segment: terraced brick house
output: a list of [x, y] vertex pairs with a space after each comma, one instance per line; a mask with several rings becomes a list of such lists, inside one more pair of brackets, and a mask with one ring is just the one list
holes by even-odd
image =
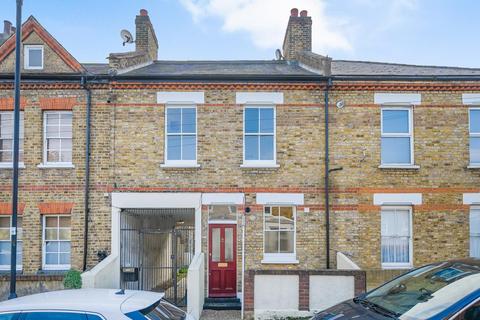
[[[336, 60], [312, 52], [311, 18], [306, 11], [291, 10], [282, 51], [277, 60], [233, 61], [158, 61], [158, 41], [146, 9], [136, 15], [135, 51], [110, 54], [108, 64], [80, 63], [33, 17], [28, 18], [22, 28], [21, 152], [19, 284], [38, 281], [48, 288], [59, 286], [63, 272], [71, 268], [83, 270], [83, 286], [163, 290], [169, 299], [198, 313], [206, 298], [239, 298], [246, 318], [268, 308], [309, 312], [332, 303], [312, 295], [312, 287], [322, 286], [325, 269], [354, 278], [345, 280], [351, 290], [334, 299], [346, 298], [364, 288], [364, 273], [339, 269], [361, 269], [367, 272], [368, 286], [410, 268], [438, 260], [480, 255], [480, 69]], [[0, 49], [0, 269], [8, 270], [11, 205], [13, 78], [15, 35], [7, 22]]]

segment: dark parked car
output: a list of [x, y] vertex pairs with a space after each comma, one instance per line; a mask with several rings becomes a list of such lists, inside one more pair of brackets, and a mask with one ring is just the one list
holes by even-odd
[[480, 320], [480, 259], [466, 259], [430, 264], [413, 270], [388, 282], [374, 290], [350, 300], [344, 302], [316, 314], [312, 319], [317, 320], [375, 319], [428, 320], [450, 319], [455, 320]]

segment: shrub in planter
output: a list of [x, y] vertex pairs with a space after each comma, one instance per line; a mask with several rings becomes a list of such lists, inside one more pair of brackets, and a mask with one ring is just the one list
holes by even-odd
[[64, 281], [64, 285], [65, 289], [80, 289], [82, 286], [82, 282], [81, 275], [80, 271], [72, 269], [70, 270], [69, 270], [65, 276]]

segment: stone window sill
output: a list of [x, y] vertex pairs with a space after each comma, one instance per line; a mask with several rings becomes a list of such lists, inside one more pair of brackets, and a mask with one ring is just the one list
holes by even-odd
[[378, 168], [383, 169], [403, 169], [412, 170], [416, 170], [420, 169], [420, 166], [418, 165], [393, 165], [381, 164], [383, 165], [379, 165]]
[[159, 166], [162, 168], [180, 168], [178, 169], [185, 168], [199, 168], [201, 167], [200, 164], [196, 163], [187, 163], [178, 162], [174, 163], [164, 163]]
[[[2, 266], [0, 269], [0, 275], [9, 275], [10, 273], [10, 266]], [[16, 270], [17, 274], [22, 274], [23, 272], [23, 266], [18, 266], [17, 264], [17, 268]]]
[[[13, 169], [13, 163], [0, 163], [0, 169]], [[22, 162], [19, 163], [19, 168], [24, 169], [25, 167], [24, 163]]]
[[280, 166], [280, 165], [274, 162], [262, 163], [257, 162], [253, 162], [249, 163], [250, 162], [245, 162], [239, 166], [241, 167], [239, 168], [254, 168], [252, 169], [261, 168], [279, 168]]
[[398, 264], [394, 263], [390, 263], [386, 264], [382, 264], [382, 269], [387, 270], [395, 270], [408, 269], [412, 269], [413, 267], [411, 264], [399, 263]]
[[480, 169], [480, 164], [471, 164], [466, 167], [469, 169]]
[[56, 266], [43, 266], [43, 269], [39, 270], [38, 269], [37, 275], [65, 275], [71, 268], [71, 266], [67, 265], [60, 265]]
[[278, 255], [272, 254], [274, 255], [265, 255], [262, 261], [260, 262], [263, 264], [298, 264], [299, 262], [296, 258], [295, 254], [282, 254]]
[[37, 167], [41, 169], [72, 169], [76, 167], [72, 164], [66, 163], [42, 163], [37, 166]]

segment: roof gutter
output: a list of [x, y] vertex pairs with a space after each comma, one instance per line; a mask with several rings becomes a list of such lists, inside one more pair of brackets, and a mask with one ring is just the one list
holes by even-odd
[[[418, 76], [398, 75], [400, 76], [390, 75], [336, 75], [328, 77], [326, 76], [313, 74], [309, 75], [264, 75], [260, 74], [254, 75], [211, 74], [201, 75], [131, 75], [125, 74], [112, 76], [105, 74], [97, 74], [93, 83], [105, 83], [111, 81], [137, 81], [141, 82], [160, 81], [207, 81], [211, 82], [220, 81], [267, 81], [286, 82], [297, 81], [301, 82], [314, 81], [326, 81], [329, 79], [336, 81], [434, 81], [438, 82], [459, 81], [480, 81], [480, 75], [463, 75], [441, 76], [432, 75]], [[50, 74], [23, 74], [21, 79], [35, 81], [80, 81], [86, 74]], [[14, 80], [14, 74], [0, 74], [0, 80]]]
[[[94, 82], [123, 81], [136, 81], [140, 82], [163, 81], [206, 81], [210, 82], [221, 81], [270, 81], [283, 82], [300, 81], [298, 82], [316, 81], [320, 80], [324, 81], [328, 77], [317, 75], [240, 75], [218, 74], [211, 74], [207, 75], [143, 75], [139, 76], [135, 75], [118, 75], [114, 76], [106, 75], [95, 75], [96, 81]], [[62, 74], [30, 74], [24, 76], [22, 79], [34, 81], [80, 81], [85, 75], [78, 74], [74, 75]], [[0, 75], [0, 80], [13, 80], [13, 75], [9, 74]]]
[[331, 77], [336, 81], [480, 81], [480, 75], [467, 75], [437, 76], [433, 75], [419, 76], [415, 76], [401, 75], [397, 76], [393, 75], [378, 75], [374, 76], [370, 75], [337, 75]]

